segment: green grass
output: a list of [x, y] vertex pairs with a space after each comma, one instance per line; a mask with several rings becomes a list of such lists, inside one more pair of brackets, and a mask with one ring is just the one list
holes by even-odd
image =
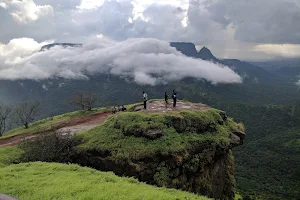
[[[212, 109], [205, 111], [182, 111], [178, 113], [163, 114], [126, 113], [121, 113], [110, 118], [102, 125], [86, 131], [76, 134], [83, 139], [83, 144], [77, 148], [82, 151], [98, 149], [105, 150], [110, 150], [115, 158], [137, 158], [148, 155], [154, 155], [157, 153], [166, 154], [171, 151], [178, 151], [186, 149], [190, 145], [195, 142], [209, 141], [217, 143], [229, 144], [229, 134], [237, 125], [230, 119], [227, 120], [224, 125], [220, 125], [217, 123], [221, 118], [217, 110]], [[182, 133], [178, 133], [174, 127], [174, 123], [178, 122], [179, 130], [180, 128], [180, 123], [185, 120], [188, 123], [194, 124], [198, 122], [199, 126], [206, 124], [216, 124], [216, 131], [211, 132], [197, 133], [186, 131]], [[126, 137], [123, 132], [132, 133], [148, 130], [149, 129], [158, 129], [163, 131], [164, 135], [158, 139], [152, 140], [142, 137], [137, 137], [130, 134]]]
[[25, 163], [16, 165], [12, 165], [4, 168], [0, 168], [0, 192], [13, 196], [21, 200], [59, 199], [70, 200], [76, 199], [119, 200], [183, 200], [206, 200], [209, 198], [198, 196], [193, 194], [172, 189], [160, 188], [144, 184], [133, 178], [123, 178], [115, 176], [113, 173], [96, 171], [96, 170], [76, 165], [70, 165], [50, 163], [44, 163], [38, 162], [36, 163]]
[[16, 147], [2, 147], [4, 148], [0, 148], [0, 168], [11, 164], [17, 161], [20, 157], [22, 153], [22, 150], [20, 148]]
[[48, 117], [48, 118], [37, 121], [31, 124], [30, 124], [28, 129], [26, 129], [22, 126], [18, 128], [12, 130], [4, 134], [0, 139], [2, 139], [17, 135], [24, 134], [34, 134], [49, 131], [56, 127], [60, 124], [69, 120], [76, 117], [82, 117], [87, 116], [93, 114], [97, 112], [108, 112], [112, 109], [108, 108], [96, 108], [91, 111], [82, 111], [84, 110], [76, 111], [52, 117]]
[[243, 197], [238, 193], [236, 193], [235, 196], [234, 200], [243, 200]]

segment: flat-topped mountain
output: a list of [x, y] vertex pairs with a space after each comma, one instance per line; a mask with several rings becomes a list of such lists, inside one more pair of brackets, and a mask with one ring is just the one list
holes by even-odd
[[50, 44], [42, 46], [42, 47], [40, 51], [48, 50], [56, 46], [65, 47], [82, 47], [82, 44], [76, 43], [53, 43], [51, 44]]
[[170, 44], [171, 46], [176, 48], [177, 50], [178, 51], [179, 51], [185, 55], [191, 57], [197, 58], [198, 54], [198, 53], [194, 44], [192, 43], [176, 42], [171, 42]]

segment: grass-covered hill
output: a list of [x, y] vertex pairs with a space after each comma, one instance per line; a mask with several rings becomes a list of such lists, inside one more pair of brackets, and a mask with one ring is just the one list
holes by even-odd
[[207, 200], [208, 198], [185, 192], [172, 189], [160, 188], [153, 186], [146, 185], [133, 178], [125, 178], [118, 177], [112, 173], [106, 172], [101, 172], [96, 170], [75, 165], [48, 163], [37, 162], [35, 163], [26, 163], [0, 168], [0, 193], [4, 193], [15, 197], [22, 200], [58, 199], [69, 200], [78, 199], [117, 200], [131, 200], [136, 199], [155, 200], [159, 199], [164, 200]]
[[[0, 192], [26, 199], [34, 193], [33, 199], [40, 199], [43, 191], [49, 199], [58, 197], [52, 195], [63, 195], [67, 199], [77, 195], [79, 199], [95, 195], [95, 192], [111, 186], [107, 193], [102, 192], [98, 199], [172, 199], [167, 189], [160, 189], [149, 186], [147, 187], [165, 191], [164, 195], [154, 192], [153, 196], [143, 198], [143, 195], [148, 196], [148, 192], [135, 195], [135, 187], [141, 186], [142, 191], [146, 186], [133, 179], [127, 179], [115, 178], [116, 185], [99, 180], [97, 183], [92, 176], [99, 176], [109, 177], [113, 175], [91, 170], [93, 175], [88, 176], [88, 169], [64, 165], [37, 163], [26, 164], [26, 162], [38, 161], [74, 163], [104, 171], [112, 171], [119, 176], [136, 177], [139, 181], [158, 186], [183, 190], [218, 199], [233, 199], [235, 194], [234, 162], [231, 149], [236, 146], [241, 145], [245, 136], [242, 124], [237, 124], [222, 111], [210, 108], [202, 104], [194, 104], [186, 102], [179, 102], [176, 109], [162, 106], [157, 109], [161, 102], [156, 100], [149, 103], [149, 109], [145, 111], [139, 109], [139, 104], [128, 106], [128, 111], [109, 116], [104, 123], [76, 134], [70, 138], [63, 134], [56, 133], [55, 138], [51, 138], [47, 132], [49, 127], [53, 127], [57, 122], [61, 126], [61, 120], [80, 121], [79, 118], [86, 118], [87, 114], [77, 112], [47, 119], [31, 125], [30, 129], [23, 133], [23, 129], [16, 129], [9, 133], [14, 135], [0, 138], [0, 142], [12, 138], [30, 134], [39, 135], [41, 128], [44, 137], [40, 136], [14, 147], [0, 147], [0, 168], [2, 165], [0, 179], [7, 180], [6, 187], [0, 187]], [[197, 196], [172, 190], [177, 199], [193, 199]], [[15, 189], [20, 187], [19, 182], [30, 180], [28, 185], [20, 190]], [[139, 186], [123, 186], [128, 181]], [[115, 189], [117, 195], [111, 198], [106, 195], [111, 195]], [[126, 195], [126, 191], [132, 190], [132, 196]], [[39, 191], [32, 186], [42, 185]], [[17, 165], [9, 165], [25, 161], [25, 164]], [[74, 187], [65, 181], [75, 182]], [[67, 185], [67, 192], [62, 189], [63, 185]], [[62, 139], [69, 143], [63, 143], [58, 139]], [[101, 113], [108, 110], [99, 109]], [[92, 112], [88, 117], [95, 116]], [[62, 123], [67, 125], [70, 121]], [[52, 180], [47, 182], [48, 177]], [[47, 187], [48, 183], [53, 186]], [[75, 188], [71, 193], [71, 188]], [[121, 194], [125, 196], [117, 196]]]
[[209, 142], [222, 145], [222, 144], [230, 146], [230, 135], [234, 130], [238, 131], [238, 125], [231, 120], [224, 118], [226, 114], [217, 110], [212, 109], [205, 111], [187, 111], [187, 110], [164, 114], [166, 113], [128, 112], [121, 113], [110, 118], [101, 126], [80, 133], [79, 136], [85, 141], [78, 148], [88, 150], [93, 150], [98, 149], [111, 151], [111, 156], [115, 158], [132, 158], [137, 159], [142, 157], [155, 155], [156, 153], [166, 154], [170, 151], [176, 152], [185, 150], [191, 147], [194, 143]]
[[[91, 166], [97, 169], [108, 171], [113, 171], [119, 175], [135, 176], [140, 180], [152, 184], [174, 188], [181, 189], [192, 192], [215, 198], [230, 199], [234, 197], [235, 188], [233, 158], [231, 152], [232, 147], [240, 145], [244, 139], [243, 126], [237, 124], [227, 117], [226, 113], [215, 109], [199, 110], [174, 110], [163, 112], [151, 111], [151, 109], [147, 111], [120, 113], [108, 119], [103, 125], [80, 133], [76, 136], [81, 139], [82, 143], [77, 148], [81, 157], [76, 161], [82, 165]], [[149, 107], [155, 108], [150, 103]]]

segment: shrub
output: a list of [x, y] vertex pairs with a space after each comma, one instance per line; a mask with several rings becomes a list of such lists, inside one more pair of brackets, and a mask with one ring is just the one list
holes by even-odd
[[237, 124], [237, 129], [243, 132], [245, 132], [245, 127], [243, 123], [241, 122]]
[[26, 162], [40, 161], [45, 162], [57, 162], [66, 163], [71, 162], [76, 156], [76, 152], [74, 148], [76, 146], [80, 143], [79, 139], [69, 134], [63, 134], [55, 132], [48, 133], [42, 134], [37, 137], [33, 139], [28, 139], [24, 141], [20, 144], [20, 147], [24, 152], [21, 157], [21, 161]]

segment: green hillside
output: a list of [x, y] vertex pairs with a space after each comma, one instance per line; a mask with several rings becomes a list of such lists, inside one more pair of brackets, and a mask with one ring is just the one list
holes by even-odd
[[0, 148], [0, 167], [4, 167], [9, 165], [15, 162], [19, 162], [21, 155], [23, 152], [20, 148], [16, 147], [2, 147], [4, 148]]
[[[183, 111], [165, 114], [159, 114], [139, 113], [131, 112], [121, 113], [110, 118], [101, 126], [95, 128], [81, 133], [79, 135], [83, 140], [83, 144], [78, 147], [82, 150], [88, 150], [101, 149], [102, 151], [109, 150], [113, 152], [112, 156], [118, 158], [138, 158], [142, 156], [150, 156], [159, 153], [166, 154], [171, 151], [181, 151], [186, 149], [194, 143], [207, 142], [209, 141], [213, 143], [228, 145], [230, 144], [230, 133], [234, 130], [238, 130], [238, 125], [231, 120], [232, 119], [223, 120], [221, 116], [222, 112], [214, 109], [211, 109], [206, 111]], [[161, 133], [161, 137], [155, 138], [150, 138], [145, 135], [148, 130]]]
[[13, 196], [22, 200], [58, 199], [71, 200], [75, 199], [120, 200], [131, 200], [136, 199], [155, 200], [159, 199], [164, 200], [207, 200], [208, 198], [202, 197], [192, 194], [172, 189], [159, 188], [141, 183], [132, 178], [123, 178], [115, 176], [113, 173], [104, 172], [100, 172], [96, 170], [78, 166], [79, 165], [72, 165], [49, 163], [44, 163], [39, 162], [35, 163], [26, 163], [0, 168], [0, 192]]

